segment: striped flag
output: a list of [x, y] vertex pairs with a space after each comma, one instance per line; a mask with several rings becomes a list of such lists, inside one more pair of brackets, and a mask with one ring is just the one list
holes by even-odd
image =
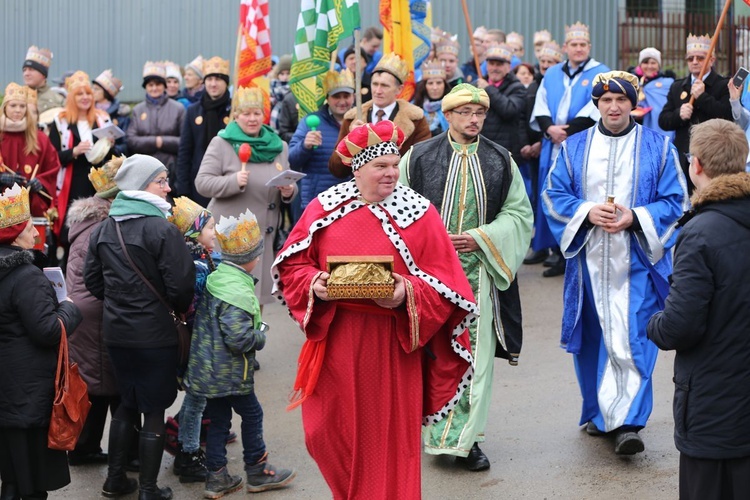
[[290, 87], [299, 104], [301, 116], [317, 111], [325, 99], [322, 84], [323, 75], [329, 70], [332, 55], [341, 39], [352, 35], [353, 31], [361, 26], [358, 0], [302, 0], [298, 19], [290, 81]]
[[236, 87], [258, 87], [264, 92], [264, 114], [266, 121], [270, 120], [270, 85], [268, 79], [263, 77], [271, 70], [272, 65], [271, 58], [272, 54], [270, 36], [270, 29], [268, 0], [241, 0], [239, 18], [239, 27], [236, 60]]
[[426, 0], [410, 0], [410, 13], [412, 25], [412, 36], [414, 65], [415, 69], [420, 67], [425, 60], [429, 55], [431, 47], [431, 20], [427, 19], [429, 7], [429, 2]]
[[414, 57], [412, 39], [412, 28], [410, 6], [409, 0], [380, 0], [380, 21], [384, 28], [383, 49], [384, 54], [392, 52], [400, 56], [406, 63], [409, 69], [409, 74], [399, 97], [408, 101], [412, 98], [416, 85], [414, 75]]

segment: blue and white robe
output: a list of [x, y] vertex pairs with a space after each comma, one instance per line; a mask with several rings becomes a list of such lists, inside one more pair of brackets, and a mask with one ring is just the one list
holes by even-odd
[[[676, 222], [689, 205], [686, 181], [679, 162], [677, 151], [668, 138], [637, 124], [626, 134], [615, 137], [604, 134], [599, 124], [566, 140], [544, 184], [542, 205], [550, 227], [567, 261], [565, 276], [561, 345], [573, 354], [583, 401], [580, 425], [592, 420], [600, 430], [609, 432], [622, 426], [637, 428], [644, 427], [652, 409], [652, 375], [658, 349], [646, 336], [647, 323], [652, 314], [662, 309], [669, 287], [667, 278], [671, 271], [670, 248], [676, 240]], [[615, 197], [615, 202], [631, 208], [640, 223], [640, 229], [611, 234], [587, 223], [587, 215], [594, 205], [606, 202], [608, 195]]]
[[638, 102], [638, 106], [644, 108], [652, 108], [643, 118], [643, 126], [656, 131], [668, 137], [673, 141], [674, 135], [674, 131], [665, 131], [660, 128], [658, 122], [659, 116], [667, 101], [668, 94], [674, 79], [670, 77], [661, 76], [647, 82], [642, 88], [643, 95], [644, 99]]
[[[598, 74], [610, 71], [608, 67], [592, 58], [585, 65], [583, 71], [571, 79], [566, 75], [562, 68], [564, 63], [560, 63], [548, 69], [537, 92], [535, 103], [530, 119], [530, 127], [534, 130], [543, 132], [537, 120], [538, 116], [550, 116], [555, 125], [565, 125], [575, 118], [587, 117], [595, 121], [599, 120], [601, 116], [591, 98], [593, 78]], [[542, 141], [542, 147], [539, 159], [539, 185], [540, 193], [553, 161], [559, 152], [559, 146], [552, 143], [546, 136]], [[538, 216], [535, 220], [535, 229], [532, 245], [534, 250], [540, 250], [556, 246], [555, 240], [544, 217]], [[539, 208], [536, 213], [541, 214]]]

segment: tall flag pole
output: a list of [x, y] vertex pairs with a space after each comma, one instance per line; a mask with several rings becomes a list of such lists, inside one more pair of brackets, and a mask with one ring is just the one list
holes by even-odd
[[384, 54], [392, 52], [400, 56], [404, 61], [409, 69], [409, 74], [399, 97], [408, 101], [412, 98], [416, 87], [414, 75], [414, 55], [412, 47], [412, 34], [410, 4], [409, 0], [380, 0], [380, 21], [384, 28], [383, 49]]
[[271, 59], [272, 52], [271, 48], [268, 0], [241, 0], [240, 6], [237, 49], [235, 56], [235, 90], [240, 87], [259, 87], [263, 93], [264, 99], [264, 115], [266, 123], [270, 123], [270, 82], [263, 76], [271, 71], [272, 64]]
[[290, 88], [299, 103], [301, 116], [317, 111], [323, 103], [325, 97], [322, 84], [324, 75], [329, 69], [332, 58], [332, 52], [336, 51], [340, 40], [350, 36], [360, 27], [360, 16], [358, 0], [302, 0], [298, 20], [290, 79]]

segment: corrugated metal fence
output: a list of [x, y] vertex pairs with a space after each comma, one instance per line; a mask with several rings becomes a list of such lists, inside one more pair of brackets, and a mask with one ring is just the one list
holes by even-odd
[[[66, 70], [83, 69], [93, 78], [108, 67], [123, 80], [125, 88], [119, 97], [128, 102], [144, 98], [140, 83], [144, 61], [168, 59], [184, 65], [200, 53], [206, 56], [220, 55], [225, 58], [233, 58], [239, 0], [65, 0], [1, 0], [3, 14], [0, 18], [0, 30], [3, 34], [3, 49], [0, 53], [0, 92], [9, 81], [21, 82], [21, 65], [28, 46], [34, 44], [51, 49], [55, 55], [49, 77], [56, 78]], [[617, 2], [608, 0], [467, 0], [473, 25], [519, 32], [525, 35], [527, 60], [533, 61], [533, 32], [547, 28], [556, 40], [562, 41], [566, 24], [582, 21], [592, 28], [593, 57], [612, 66], [617, 64]], [[270, 0], [272, 46], [275, 54], [292, 53], [300, 0]], [[468, 36], [459, 0], [432, 0], [433, 24], [458, 36], [462, 49], [461, 60], [469, 59]], [[359, 0], [363, 27], [378, 24], [378, 0]]]

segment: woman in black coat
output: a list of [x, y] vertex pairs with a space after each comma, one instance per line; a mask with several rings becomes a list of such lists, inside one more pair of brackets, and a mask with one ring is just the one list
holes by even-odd
[[[69, 335], [81, 321], [81, 315], [76, 306], [68, 299], [59, 304], [49, 280], [32, 264], [33, 256], [31, 252], [37, 232], [31, 221], [26, 190], [21, 191], [17, 185], [5, 191], [1, 198], [15, 197], [22, 207], [25, 196], [25, 215], [16, 216], [0, 206], [0, 480], [2, 484], [1, 499], [18, 499], [47, 498], [47, 491], [62, 488], [71, 481], [65, 451], [50, 450], [47, 446], [47, 437], [54, 394], [54, 384], [62, 321]], [[9, 194], [11, 190], [18, 190], [18, 194]]]

